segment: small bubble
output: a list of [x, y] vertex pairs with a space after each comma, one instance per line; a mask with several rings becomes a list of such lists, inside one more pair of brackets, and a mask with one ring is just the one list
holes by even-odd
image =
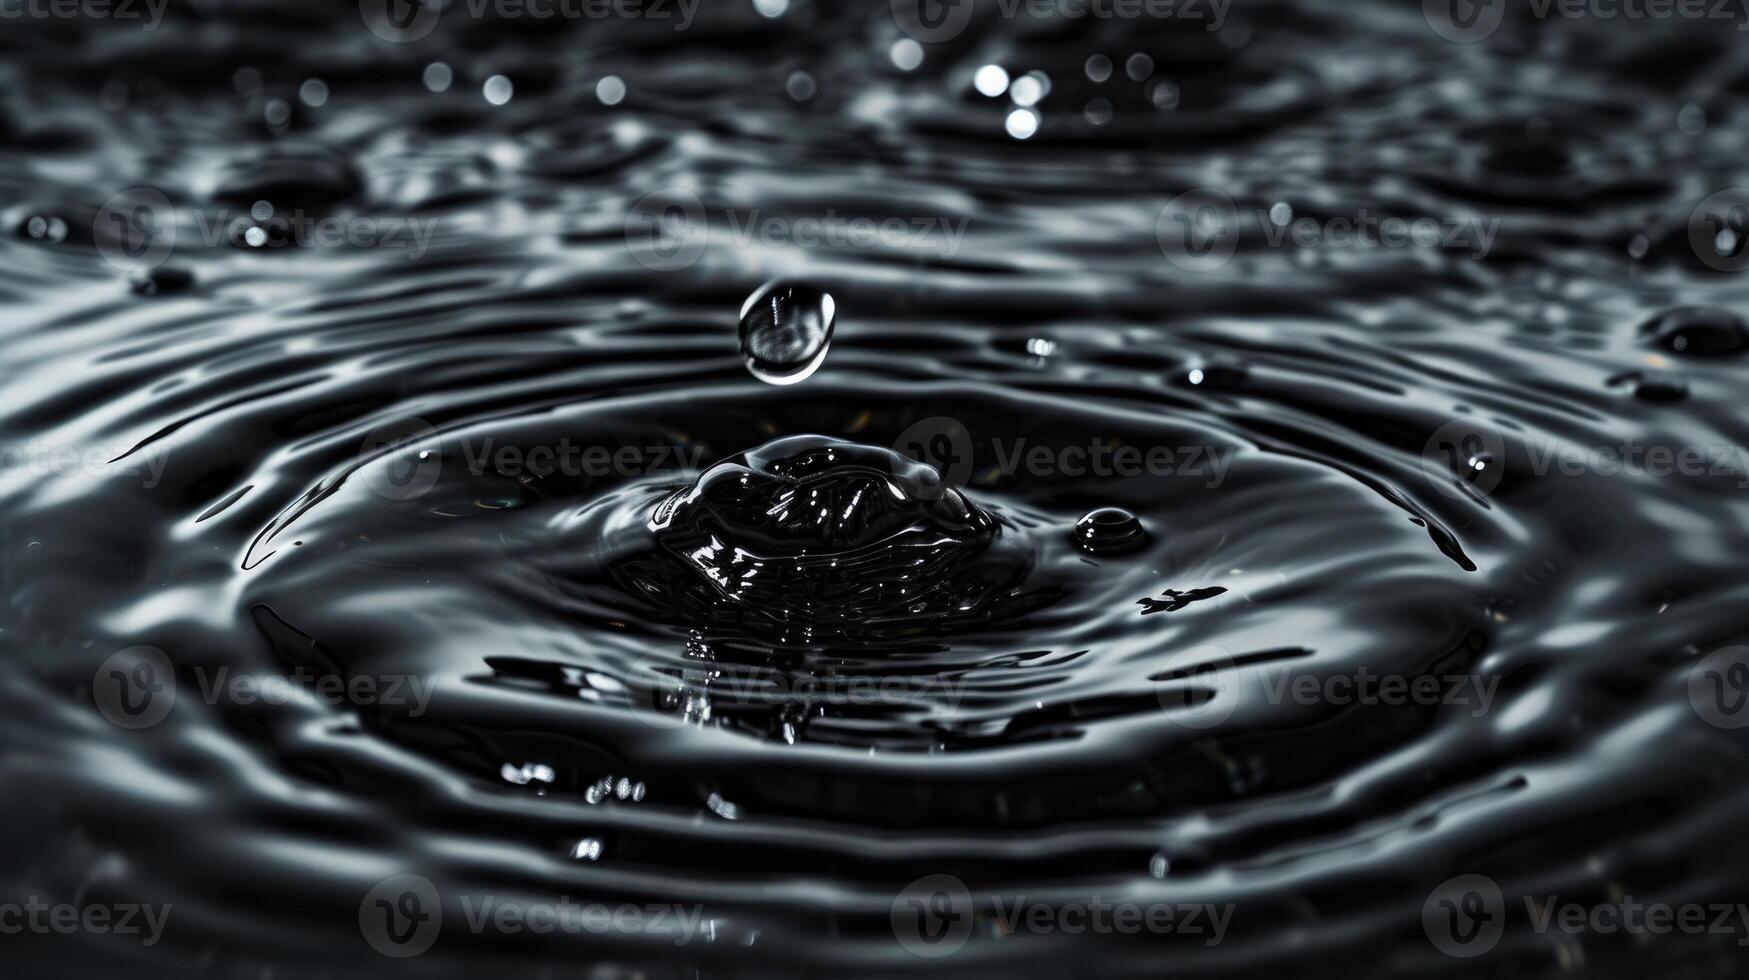
[[596, 95], [603, 104], [610, 106], [618, 105], [625, 98], [627, 91], [625, 83], [616, 75], [607, 75], [598, 81], [596, 88]]
[[272, 218], [275, 212], [270, 202], [263, 200], [258, 200], [251, 206], [250, 215], [256, 222], [264, 222]]
[[308, 107], [319, 108], [327, 103], [329, 96], [329, 88], [325, 82], [317, 78], [312, 78], [303, 82], [299, 90], [299, 97]]
[[266, 244], [268, 237], [267, 232], [262, 228], [257, 226], [249, 228], [245, 233], [244, 240], [249, 246], [259, 248]]
[[1155, 107], [1163, 109], [1174, 109], [1180, 104], [1180, 89], [1176, 84], [1163, 80], [1156, 83], [1151, 89], [1150, 100]]
[[1001, 96], [1008, 89], [1010, 80], [1007, 71], [999, 65], [987, 64], [978, 69], [974, 76], [974, 86], [981, 95], [993, 98]]
[[1005, 128], [1009, 135], [1017, 139], [1027, 139], [1036, 133], [1039, 122], [1038, 116], [1033, 110], [1026, 108], [1018, 108], [1009, 113], [1005, 122]]
[[915, 40], [908, 38], [903, 38], [893, 43], [890, 52], [890, 57], [894, 65], [902, 71], [912, 71], [921, 65], [923, 60], [923, 51], [921, 45]]
[[1036, 105], [1044, 94], [1044, 88], [1040, 81], [1031, 72], [1015, 80], [1009, 90], [1010, 97], [1016, 106], [1029, 107]]
[[1650, 244], [1646, 234], [1636, 234], [1630, 241], [1628, 248], [1629, 255], [1635, 259], [1642, 259], [1648, 254]]
[[576, 843], [570, 851], [570, 855], [573, 859], [595, 861], [599, 859], [603, 851], [603, 842], [596, 838], [584, 838]]
[[1155, 878], [1165, 878], [1170, 870], [1170, 861], [1165, 852], [1158, 852], [1150, 858], [1149, 869], [1150, 875]]
[[1102, 97], [1095, 97], [1087, 102], [1084, 112], [1087, 121], [1096, 126], [1101, 126], [1110, 122], [1113, 117], [1113, 108], [1110, 102]]
[[835, 325], [835, 302], [830, 294], [807, 284], [776, 281], [762, 287], [750, 296], [741, 309], [739, 331], [741, 353], [749, 371], [759, 380], [776, 385], [794, 384], [804, 380], [816, 372], [825, 359]]
[[1095, 54], [1087, 59], [1084, 66], [1084, 70], [1087, 78], [1096, 83], [1106, 82], [1111, 76], [1113, 69], [1113, 64], [1110, 58], [1103, 54]]
[[1084, 551], [1096, 554], [1119, 554], [1137, 549], [1146, 542], [1147, 536], [1139, 518], [1124, 508], [1109, 507], [1093, 510], [1076, 522], [1073, 538]]
[[1130, 55], [1126, 62], [1125, 68], [1127, 76], [1133, 81], [1143, 81], [1152, 75], [1154, 68], [1153, 58], [1144, 53], [1138, 53]]
[[1292, 221], [1294, 214], [1292, 206], [1284, 202], [1277, 202], [1270, 208], [1269, 215], [1272, 222], [1278, 225], [1285, 225]]
[[422, 78], [424, 84], [432, 93], [441, 93], [446, 91], [450, 88], [453, 81], [453, 72], [446, 63], [440, 61], [429, 64], [424, 70]]
[[278, 129], [284, 127], [289, 123], [291, 115], [291, 106], [284, 100], [276, 98], [268, 101], [264, 110], [264, 119], [271, 128]]
[[805, 71], [797, 70], [791, 73], [786, 81], [785, 88], [786, 92], [791, 99], [798, 102], [803, 102], [812, 98], [816, 91], [816, 84], [813, 78]]
[[513, 96], [513, 84], [509, 78], [501, 74], [489, 76], [482, 89], [485, 99], [494, 106], [501, 106], [507, 104]]

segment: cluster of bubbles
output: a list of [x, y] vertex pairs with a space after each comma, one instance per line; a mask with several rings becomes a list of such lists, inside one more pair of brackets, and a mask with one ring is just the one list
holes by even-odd
[[[1030, 139], [1041, 126], [1040, 102], [1051, 93], [1052, 84], [1048, 73], [1035, 69], [1013, 77], [1001, 64], [989, 63], [978, 68], [973, 77], [973, 86], [979, 94], [989, 98], [1007, 97], [1011, 103], [1003, 125], [1008, 135], [1018, 140]], [[1139, 52], [1129, 56], [1123, 66], [1124, 74], [1130, 81], [1147, 85], [1148, 99], [1157, 109], [1174, 109], [1179, 105], [1180, 91], [1177, 85], [1165, 79], [1154, 78], [1154, 61], [1148, 54]], [[1110, 57], [1104, 54], [1095, 54], [1086, 59], [1083, 70], [1088, 80], [1096, 84], [1104, 84], [1114, 77], [1116, 67]], [[1114, 118], [1114, 107], [1109, 99], [1097, 96], [1086, 102], [1083, 113], [1087, 122], [1098, 127], [1108, 123]]]

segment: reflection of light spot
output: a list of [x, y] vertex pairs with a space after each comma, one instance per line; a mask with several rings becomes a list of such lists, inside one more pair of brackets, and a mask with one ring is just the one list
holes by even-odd
[[923, 60], [923, 51], [921, 45], [915, 40], [908, 38], [904, 38], [895, 42], [890, 49], [890, 56], [894, 65], [903, 71], [910, 71], [920, 66]]
[[249, 246], [258, 248], [264, 245], [267, 240], [267, 234], [265, 230], [259, 227], [251, 227], [245, 233], [244, 239]]
[[320, 107], [326, 104], [329, 97], [329, 89], [325, 82], [316, 78], [312, 78], [303, 82], [299, 90], [300, 99], [307, 105], [311, 107]]
[[1203, 383], [1204, 379], [1204, 372], [1200, 369], [1193, 369], [1189, 372], [1188, 379], [1189, 383], [1193, 385], [1199, 385]]
[[509, 102], [513, 94], [513, 86], [511, 80], [500, 74], [489, 77], [483, 87], [483, 94], [487, 101], [494, 105], [503, 105]]
[[619, 104], [624, 98], [627, 90], [623, 81], [617, 75], [609, 75], [602, 78], [596, 86], [596, 94], [602, 103], [610, 106]]
[[453, 81], [453, 72], [446, 63], [440, 61], [432, 63], [425, 68], [423, 75], [423, 82], [428, 89], [435, 93], [441, 93], [449, 89]]
[[974, 77], [974, 86], [981, 95], [994, 98], [1002, 95], [1007, 89], [1009, 85], [1009, 75], [1000, 65], [988, 64], [978, 69]]
[[1018, 108], [1008, 114], [1005, 125], [1008, 134], [1017, 139], [1028, 139], [1037, 131], [1039, 121], [1037, 115], [1033, 110], [1025, 108]]
[[1017, 106], [1028, 107], [1035, 105], [1044, 94], [1044, 89], [1038, 78], [1029, 74], [1014, 80], [1009, 93], [1012, 100]]

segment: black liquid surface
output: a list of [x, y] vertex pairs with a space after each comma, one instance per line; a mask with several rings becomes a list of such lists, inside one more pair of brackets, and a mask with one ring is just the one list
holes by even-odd
[[[428, 39], [392, 45], [366, 31], [350, 3], [173, 11], [161, 31], [7, 28], [0, 426], [11, 452], [0, 475], [0, 729], [8, 825], [0, 882], [10, 899], [170, 903], [156, 946], [113, 936], [17, 936], [18, 962], [58, 975], [240, 976], [528, 973], [1065, 975], [1472, 974], [1721, 974], [1742, 959], [1737, 934], [1575, 936], [1529, 928], [1523, 895], [1721, 904], [1749, 900], [1743, 737], [1708, 717], [1694, 681], [1712, 653], [1743, 642], [1749, 515], [1741, 281], [1697, 260], [1687, 225], [1696, 204], [1742, 171], [1743, 40], [1733, 24], [1511, 23], [1483, 45], [1447, 44], [1410, 4], [1239, 4], [1213, 33], [1197, 25], [983, 19], [902, 73], [887, 4], [854, 14], [798, 3], [776, 20], [725, 2], [690, 27], [444, 20]], [[750, 377], [737, 348], [738, 310], [764, 281], [816, 281], [837, 301], [831, 354], [806, 383], [777, 388]], [[1223, 937], [1003, 932], [990, 900], [1060, 907], [1098, 900], [1230, 907]], [[697, 930], [562, 935], [469, 928], [480, 897], [697, 908]], [[1267, 216], [1278, 203], [1316, 221], [1369, 214], [1498, 224], [1487, 249], [1273, 244]], [[1468, 873], [1498, 881], [1512, 910], [1501, 943], [1480, 960], [1449, 958], [1428, 941], [1422, 907], [1443, 881]], [[962, 950], [926, 960], [895, 939], [894, 904], [922, 877], [960, 879], [980, 909]], [[442, 895], [437, 945], [403, 962], [368, 943], [373, 888], [411, 873]], [[1237, 204], [1236, 255], [1209, 269], [1161, 244], [1168, 202], [1216, 186]], [[129, 278], [105, 202], [144, 185], [170, 200], [179, 237], [172, 259]], [[970, 79], [985, 62], [1049, 74], [1038, 133], [1021, 143]], [[1468, 700], [1376, 705], [1282, 695], [1363, 677], [1432, 678]], [[111, 724], [115, 678], [159, 661], [174, 675], [174, 708], [138, 731]], [[242, 699], [223, 687], [238, 676], [375, 682], [375, 694]], [[852, 246], [799, 241], [796, 219], [900, 219], [906, 235]], [[300, 219], [401, 226], [398, 246], [308, 242]], [[1127, 510], [1143, 533], [1097, 549], [1076, 523], [1103, 507]], [[684, 216], [652, 238], [642, 220], [651, 197]], [[506, 105], [480, 97], [492, 74], [515, 83]], [[455, 76], [442, 94], [420, 82], [434, 60]], [[1679, 473], [1657, 461], [1688, 448], [1704, 462]], [[331, 90], [319, 108], [297, 94], [315, 75]], [[610, 73], [628, 93], [611, 107], [595, 93]], [[736, 238], [775, 217], [777, 242]]]

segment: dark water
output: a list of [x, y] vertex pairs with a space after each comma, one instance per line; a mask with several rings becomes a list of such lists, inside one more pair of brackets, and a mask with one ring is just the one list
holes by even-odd
[[[959, 37], [908, 48], [887, 5], [792, 4], [779, 18], [724, 0], [693, 20], [468, 18], [452, 4], [429, 37], [398, 45], [376, 37], [352, 4], [173, 4], [161, 25], [9, 20], [2, 33], [0, 415], [2, 901], [170, 907], [158, 941], [105, 933], [0, 935], [21, 975], [892, 975], [1634, 974], [1722, 976], [1742, 967], [1749, 924], [1692, 934], [1538, 930], [1523, 901], [1728, 905], [1749, 900], [1742, 704], [1749, 518], [1744, 306], [1731, 213], [1695, 247], [1696, 205], [1743, 180], [1743, 22], [1510, 18], [1484, 43], [1448, 43], [1411, 3], [1237, 3], [1214, 32], [1198, 21], [976, 17]], [[778, 387], [750, 375], [736, 327], [743, 302], [774, 279], [830, 292], [831, 350], [812, 378]], [[1442, 953], [1422, 915], [1456, 876], [1483, 875], [1502, 892], [1504, 933], [1477, 958]], [[1216, 911], [1225, 925], [1098, 933], [1003, 923], [1015, 902], [1050, 913], [1097, 904]], [[561, 901], [677, 913], [580, 933], [469, 925], [483, 901], [525, 909]], [[1430, 219], [1438, 241], [1377, 246], [1331, 241], [1332, 219]], [[1034, 121], [973, 85], [982, 64], [1049, 76]], [[1235, 209], [1213, 254], [1174, 236], [1224, 200]], [[1364, 678], [1431, 679], [1435, 699], [1346, 696]], [[951, 951], [917, 940], [915, 908], [959, 914]], [[824, 329], [817, 317], [767, 348], [792, 367]], [[1307, 217], [1324, 231], [1298, 244], [1282, 230]]]

